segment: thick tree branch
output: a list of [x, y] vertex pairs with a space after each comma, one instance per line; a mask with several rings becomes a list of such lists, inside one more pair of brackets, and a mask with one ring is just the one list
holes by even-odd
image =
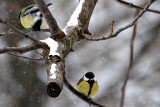
[[[37, 5], [42, 13], [42, 14], [46, 20], [47, 23], [49, 27], [51, 33], [51, 37], [52, 35], [53, 39], [56, 39], [60, 41], [59, 39], [62, 39], [60, 37], [56, 37], [54, 36], [59, 36], [59, 33], [63, 33], [62, 32], [57, 23], [55, 19], [51, 13], [46, 5], [43, 0], [34, 0]], [[60, 35], [64, 37], [66, 35]]]
[[49, 47], [49, 50], [45, 50], [44, 53], [47, 64], [46, 65], [48, 77], [47, 92], [49, 96], [54, 98], [58, 96], [59, 96], [60, 93], [63, 88], [63, 82], [64, 66], [64, 60], [61, 60], [60, 55], [57, 51], [59, 44], [59, 43], [51, 38], [48, 38], [40, 41], [43, 42]]
[[93, 38], [85, 38], [88, 40], [94, 41], [105, 40], [116, 37], [117, 35], [118, 37], [118, 34], [127, 29], [131, 27], [137, 22], [140, 17], [141, 19], [141, 17], [146, 11], [152, 3], [156, 1], [157, 0], [150, 0], [143, 10], [139, 13], [131, 23], [119, 29], [114, 33], [112, 35], [101, 37], [103, 38], [95, 38], [97, 39]]
[[[123, 0], [116, 0], [119, 2], [127, 6], [138, 9], [143, 10], [143, 7], [138, 6], [133, 4], [134, 3], [127, 2]], [[146, 11], [155, 13], [160, 14], [160, 11], [151, 9], [146, 9]]]
[[61, 92], [63, 88], [63, 83], [64, 67], [64, 62], [61, 61], [59, 57], [55, 56], [51, 56], [53, 57], [51, 58], [52, 60], [51, 59], [49, 63], [48, 61], [47, 67], [48, 81], [47, 88], [47, 92], [49, 96], [54, 98], [58, 96], [59, 96], [59, 95]]
[[75, 26], [79, 28], [79, 31], [80, 29], [83, 33], [87, 34], [90, 34], [88, 30], [89, 22], [93, 11], [96, 4], [98, 0], [90, 0], [92, 1], [88, 0], [80, 0], [80, 3], [79, 4], [72, 15], [68, 23], [66, 24], [69, 26]]
[[80, 0], [80, 1], [77, 7], [73, 13], [70, 19], [67, 24], [67, 25], [63, 30], [66, 35], [67, 35], [67, 39], [66, 37], [64, 41], [64, 46], [67, 47], [62, 53], [63, 53], [64, 57], [66, 57], [72, 49], [73, 44], [78, 41], [82, 39], [84, 39], [84, 33], [89, 33], [88, 28], [88, 26], [90, 19], [91, 16], [95, 6], [98, 0]]
[[[88, 31], [88, 26], [90, 19], [91, 16], [95, 6], [97, 2], [97, 0], [80, 0], [80, 1], [76, 9], [72, 15], [68, 23], [67, 24], [67, 25], [63, 30], [67, 36], [66, 37], [64, 40], [64, 46], [65, 48], [63, 49], [61, 53], [62, 53], [62, 54], [64, 60], [66, 56], [71, 52], [73, 44], [78, 41], [82, 39], [84, 39], [84, 33], [87, 33]], [[79, 97], [90, 104], [95, 105], [101, 107], [105, 107], [92, 101], [85, 96], [75, 90], [69, 83], [65, 77], [65, 74], [64, 76], [64, 82], [69, 89]]]
[[[46, 20], [47, 23], [49, 27], [51, 34], [50, 38], [48, 38], [42, 41], [43, 42], [49, 47], [49, 51], [45, 50], [45, 56], [47, 63], [46, 68], [47, 66], [48, 82], [47, 87], [47, 91], [48, 95], [52, 97], [58, 97], [63, 87], [63, 76], [64, 66], [59, 61], [60, 57], [58, 53], [56, 51], [58, 47], [58, 42], [55, 42], [57, 41], [61, 41], [61, 39], [65, 37], [65, 35], [61, 30], [58, 25], [55, 19], [44, 2], [43, 0], [34, 0], [37, 5], [42, 13], [42, 14]], [[55, 39], [56, 41], [54, 41]]]

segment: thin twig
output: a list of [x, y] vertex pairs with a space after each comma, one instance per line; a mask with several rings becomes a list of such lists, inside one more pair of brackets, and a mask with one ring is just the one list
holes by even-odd
[[90, 105], [93, 105], [99, 107], [106, 107], [108, 106], [104, 106], [93, 101], [87, 97], [80, 93], [75, 89], [74, 88], [68, 81], [64, 75], [64, 82], [68, 89], [78, 97], [85, 101], [86, 102]]
[[48, 29], [40, 29], [40, 31], [45, 32], [50, 32], [50, 30]]
[[[121, 0], [116, 0], [119, 2], [127, 6], [138, 9], [143, 10], [143, 7], [142, 7], [135, 5], [132, 3]], [[146, 9], [146, 11], [155, 13], [160, 14], [160, 11], [151, 9]]]
[[0, 50], [0, 54], [7, 53], [8, 52], [12, 52], [23, 53], [37, 49], [43, 48], [47, 47], [46, 44], [39, 42], [37, 43], [35, 43], [32, 45], [24, 47], [8, 47], [1, 49]]
[[[130, 54], [129, 58], [130, 56], [129, 60], [129, 64], [127, 72], [126, 71], [124, 82], [121, 89], [122, 94], [121, 95], [120, 103], [120, 107], [123, 107], [124, 106], [125, 94], [126, 86], [129, 78], [129, 74], [133, 65], [134, 53], [134, 43], [136, 35], [137, 27], [137, 23], [135, 23], [133, 27], [133, 31], [132, 36], [130, 42]], [[137, 13], [140, 11], [137, 11], [136, 14], [137, 16]]]
[[26, 59], [34, 61], [43, 61], [45, 59], [41, 58], [30, 58], [25, 56], [21, 56], [17, 54], [13, 53], [11, 53], [9, 52], [8, 54], [16, 57]]
[[44, 55], [40, 53], [36, 50], [35, 51], [38, 55], [39, 53], [39, 55], [44, 57]]
[[86, 38], [86, 40], [94, 41], [105, 40], [116, 37], [117, 35], [118, 37], [118, 34], [127, 29], [133, 26], [138, 20], [146, 11], [152, 3], [156, 1], [157, 0], [150, 0], [145, 7], [135, 18], [131, 23], [119, 29], [111, 36], [105, 36], [101, 38]]
[[112, 21], [110, 35], [109, 33], [109, 37], [113, 35], [114, 29], [115, 21]]
[[9, 35], [14, 33], [10, 31], [8, 31], [6, 32], [0, 33], [0, 36], [4, 36]]
[[8, 22], [1, 19], [0, 18], [0, 23], [2, 23], [6, 25], [12, 30], [14, 31], [14, 33], [21, 35], [35, 42], [38, 42], [38, 40], [37, 40], [31, 36], [30, 36], [26, 34], [20, 30], [17, 29], [10, 24]]

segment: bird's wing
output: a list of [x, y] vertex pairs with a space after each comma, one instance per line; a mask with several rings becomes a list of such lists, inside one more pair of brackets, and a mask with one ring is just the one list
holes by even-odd
[[81, 84], [79, 83], [83, 81], [83, 77], [78, 81], [77, 85]]
[[39, 8], [34, 6], [34, 7], [31, 8], [27, 10], [23, 16], [27, 16], [25, 15], [36, 13], [40, 11]]

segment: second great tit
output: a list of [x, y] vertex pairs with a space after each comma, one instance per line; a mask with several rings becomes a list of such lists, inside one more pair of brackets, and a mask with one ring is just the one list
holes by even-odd
[[[33, 30], [34, 31], [40, 31], [40, 27], [44, 25], [46, 22], [43, 16], [42, 15], [42, 14], [36, 4], [32, 4], [34, 5], [30, 5], [22, 9], [19, 15], [20, 22], [24, 28]], [[47, 6], [49, 6], [53, 3], [48, 3]]]
[[79, 81], [77, 84], [76, 90], [81, 93], [88, 97], [89, 98], [95, 98], [98, 92], [98, 88], [99, 88], [97, 80], [95, 78], [94, 74], [91, 72], [87, 72]]

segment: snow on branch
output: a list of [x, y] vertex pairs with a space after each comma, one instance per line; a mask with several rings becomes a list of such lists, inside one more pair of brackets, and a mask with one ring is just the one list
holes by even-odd
[[66, 24], [69, 26], [76, 26], [81, 25], [81, 23], [78, 18], [79, 18], [80, 12], [81, 14], [83, 3], [84, 5], [85, 0], [80, 0], [80, 3], [79, 4], [72, 15], [68, 23]]
[[90, 32], [88, 30], [89, 22], [95, 6], [98, 0], [80, 0], [80, 1], [77, 7], [73, 13], [69, 21], [68, 22], [66, 28], [62, 31], [66, 31], [66, 29], [72, 26], [74, 26], [83, 33], [86, 34], [90, 34]]
[[46, 43], [50, 49], [49, 56], [52, 55], [52, 56], [57, 55], [59, 56], [59, 54], [60, 53], [56, 52], [58, 47], [58, 42], [54, 40], [51, 38], [46, 38], [48, 39], [41, 40], [39, 41]]

